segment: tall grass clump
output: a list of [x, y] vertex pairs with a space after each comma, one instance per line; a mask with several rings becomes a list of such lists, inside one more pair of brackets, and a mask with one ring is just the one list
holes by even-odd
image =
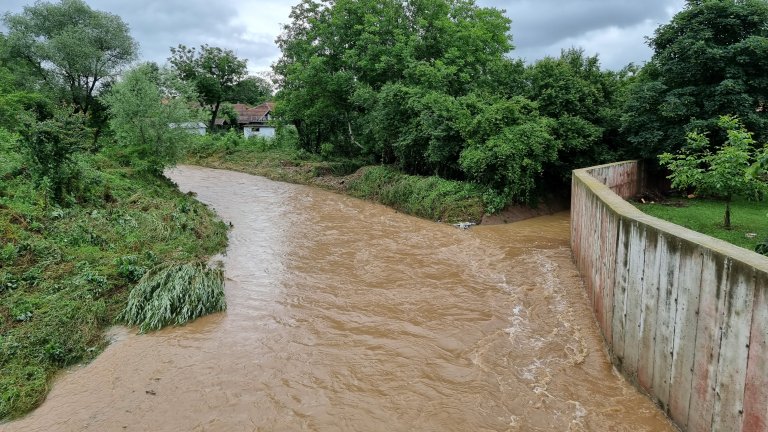
[[406, 213], [433, 220], [447, 222], [480, 221], [484, 213], [482, 190], [478, 185], [466, 182], [446, 180], [436, 176], [418, 176], [408, 175], [387, 166], [368, 167], [363, 174], [349, 183], [348, 189], [353, 196], [376, 201], [395, 208]]
[[141, 332], [157, 330], [169, 325], [181, 325], [205, 315], [226, 310], [226, 304], [223, 287], [223, 273], [221, 268], [211, 268], [200, 262], [182, 264], [162, 264], [148, 271], [130, 292], [127, 305], [120, 317], [126, 324], [139, 326]]

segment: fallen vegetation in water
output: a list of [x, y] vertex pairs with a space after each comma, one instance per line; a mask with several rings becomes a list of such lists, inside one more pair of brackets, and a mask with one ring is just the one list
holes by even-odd
[[165, 262], [199, 262], [223, 250], [226, 245], [227, 228], [212, 211], [191, 197], [182, 193], [168, 180], [141, 174], [113, 162], [114, 158], [99, 154], [80, 154], [76, 161], [79, 174], [68, 202], [61, 205], [52, 202], [45, 190], [32, 182], [16, 144], [18, 137], [3, 131], [0, 135], [0, 296], [0, 419], [19, 417], [44, 401], [53, 375], [62, 368], [93, 359], [106, 345], [103, 334], [107, 327], [114, 324], [127, 303], [129, 289], [151, 269]]
[[142, 332], [157, 330], [169, 325], [182, 325], [199, 317], [212, 313], [224, 311], [226, 307], [223, 285], [223, 272], [221, 268], [209, 268], [204, 262], [180, 264], [162, 264], [148, 271], [130, 292], [127, 304], [120, 318], [128, 324], [138, 326]]

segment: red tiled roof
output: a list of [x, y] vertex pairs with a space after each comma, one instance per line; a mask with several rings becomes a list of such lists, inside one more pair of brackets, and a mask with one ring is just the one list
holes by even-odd
[[[256, 123], [265, 123], [267, 120], [267, 115], [271, 113], [274, 108], [274, 102], [267, 102], [254, 107], [246, 104], [232, 104], [234, 110], [238, 116], [238, 124], [240, 125]], [[221, 125], [225, 122], [223, 118], [218, 118], [216, 122], [217, 125]]]

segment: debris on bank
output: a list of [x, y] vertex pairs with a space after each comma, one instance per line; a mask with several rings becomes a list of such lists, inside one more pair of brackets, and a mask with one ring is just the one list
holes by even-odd
[[472, 225], [473, 226], [477, 224], [473, 222], [460, 222], [452, 225], [460, 229], [465, 230], [469, 229]]

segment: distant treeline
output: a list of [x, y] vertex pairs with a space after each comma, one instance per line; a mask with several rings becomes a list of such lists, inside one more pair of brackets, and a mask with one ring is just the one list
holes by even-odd
[[[654, 160], [659, 153], [679, 149], [685, 142], [686, 133], [695, 130], [717, 134], [716, 124], [721, 115], [737, 115], [760, 142], [768, 136], [768, 4], [763, 0], [725, 0], [691, 1], [667, 24], [660, 26], [648, 42], [654, 50], [653, 59], [642, 67], [630, 64], [620, 71], [601, 70], [598, 57], [587, 56], [578, 48], [564, 49], [559, 58], [545, 58], [530, 65], [514, 58], [510, 21], [499, 9], [479, 7], [471, 0], [339, 0], [332, 2], [305, 0], [293, 8], [291, 20], [277, 41], [284, 55], [274, 66], [278, 86], [278, 116], [298, 129], [300, 146], [308, 151], [370, 157], [379, 163], [394, 164], [411, 174], [433, 174], [480, 183], [498, 196], [498, 202], [535, 200], [543, 190], [561, 190], [574, 168], [623, 158], [642, 157]], [[717, 135], [712, 142], [721, 144], [725, 137]]]

